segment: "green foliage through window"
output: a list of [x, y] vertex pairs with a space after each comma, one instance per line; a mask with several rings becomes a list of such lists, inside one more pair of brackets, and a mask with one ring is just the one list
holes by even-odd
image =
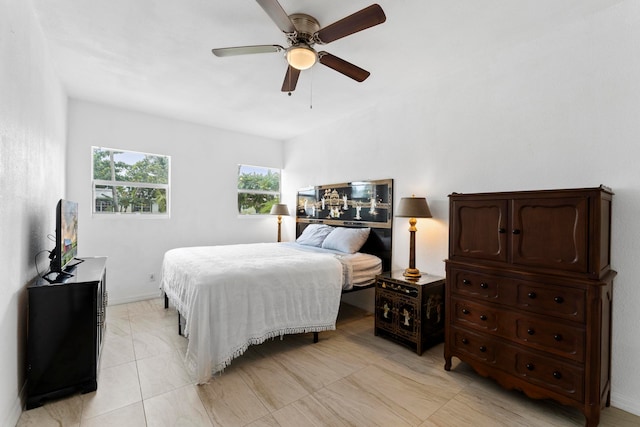
[[110, 149], [93, 147], [92, 153], [93, 159], [93, 187], [94, 213], [152, 214], [168, 214], [170, 162], [170, 157], [129, 151], [119, 151]]
[[279, 169], [243, 165], [239, 165], [238, 170], [238, 212], [242, 215], [258, 215], [269, 214], [272, 206], [280, 202], [280, 179], [281, 175]]

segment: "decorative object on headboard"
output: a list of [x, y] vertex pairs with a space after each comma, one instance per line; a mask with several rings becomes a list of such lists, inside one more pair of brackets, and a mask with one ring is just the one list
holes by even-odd
[[425, 197], [416, 197], [413, 194], [412, 197], [401, 198], [396, 215], [398, 217], [409, 217], [410, 246], [409, 261], [409, 266], [405, 271], [403, 275], [409, 279], [417, 279], [421, 277], [421, 273], [415, 266], [415, 237], [417, 218], [431, 218], [432, 216]]
[[384, 179], [325, 185], [300, 189], [297, 194], [296, 237], [300, 235], [307, 225], [320, 223], [335, 226], [357, 228], [369, 227], [371, 231], [367, 240], [360, 251], [378, 256], [382, 259], [383, 271], [391, 271], [392, 239], [393, 179]]
[[287, 204], [274, 204], [271, 209], [270, 214], [273, 215], [277, 215], [277, 222], [278, 226], [277, 237], [277, 242], [281, 242], [281, 232], [282, 216], [289, 216], [289, 210]]
[[298, 195], [297, 220], [312, 222], [322, 222], [326, 224], [364, 226], [390, 228], [392, 219], [392, 193], [393, 179], [362, 181], [347, 183], [317, 186], [299, 190]]

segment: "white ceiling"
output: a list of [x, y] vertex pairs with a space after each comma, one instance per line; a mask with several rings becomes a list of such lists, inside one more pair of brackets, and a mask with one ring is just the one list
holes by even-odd
[[[301, 73], [296, 91], [290, 96], [280, 91], [286, 69], [285, 57], [278, 53], [219, 58], [211, 55], [211, 48], [261, 44], [286, 45], [286, 38], [255, 0], [31, 0], [49, 45], [52, 58], [68, 94], [72, 97], [282, 140], [312, 131], [396, 97], [411, 93], [460, 67], [470, 66], [477, 60], [505, 48], [511, 48], [569, 23], [579, 23], [586, 15], [618, 3], [623, 0], [379, 0], [388, 18], [385, 23], [333, 42], [321, 48], [371, 72], [368, 81], [358, 83], [320, 64]], [[374, 3], [368, 0], [279, 0], [286, 13], [306, 13], [315, 17], [323, 27]]]

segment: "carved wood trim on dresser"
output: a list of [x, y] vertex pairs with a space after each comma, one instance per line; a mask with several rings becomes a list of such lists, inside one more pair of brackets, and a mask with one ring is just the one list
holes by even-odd
[[610, 405], [611, 319], [613, 280], [616, 274], [610, 267], [611, 189], [595, 188], [450, 195], [450, 224], [449, 257], [446, 261], [445, 324], [445, 369], [450, 370], [454, 356], [473, 367], [479, 374], [493, 378], [504, 387], [518, 389], [533, 398], [549, 398], [578, 408], [585, 414], [587, 426], [597, 426], [601, 408]]

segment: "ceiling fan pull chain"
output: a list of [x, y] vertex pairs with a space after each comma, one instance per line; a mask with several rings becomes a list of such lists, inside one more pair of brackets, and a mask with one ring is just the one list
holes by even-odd
[[314, 108], [313, 107], [313, 80], [314, 72], [312, 67], [311, 71], [310, 88], [310, 109]]

